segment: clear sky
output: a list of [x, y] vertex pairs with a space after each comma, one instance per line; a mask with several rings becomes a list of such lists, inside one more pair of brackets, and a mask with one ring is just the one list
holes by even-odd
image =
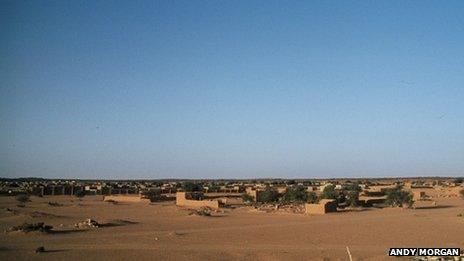
[[15, 1], [0, 1], [0, 177], [97, 178], [234, 178], [275, 177], [288, 178], [408, 176], [464, 176], [464, 1], [140, 1]]

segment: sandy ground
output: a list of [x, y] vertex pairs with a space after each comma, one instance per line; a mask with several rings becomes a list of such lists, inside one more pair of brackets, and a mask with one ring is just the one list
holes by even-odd
[[[247, 207], [232, 209], [225, 209], [223, 214], [211, 217], [189, 215], [190, 211], [177, 208], [173, 202], [160, 203], [148, 205], [141, 203], [125, 203], [115, 204], [104, 202], [100, 196], [88, 196], [81, 200], [66, 196], [50, 196], [42, 198], [33, 197], [26, 207], [18, 208], [14, 198], [0, 196], [0, 260], [28, 260], [32, 259], [63, 260], [252, 260], [349, 260], [346, 249], [348, 245], [354, 260], [391, 260], [387, 254], [390, 247], [464, 247], [464, 218], [456, 216], [464, 211], [464, 199], [444, 199], [438, 201], [439, 208], [419, 209], [409, 209], [391, 208], [339, 213], [320, 216], [311, 216], [299, 214], [258, 212]], [[9, 227], [20, 224], [25, 221], [46, 223], [55, 227], [56, 232], [48, 234], [34, 233], [3, 233]], [[102, 223], [120, 223], [123, 225], [86, 230], [77, 230], [73, 228], [74, 223], [90, 218]], [[43, 245], [48, 252], [36, 254], [34, 249]], [[57, 207], [47, 205], [49, 201], [58, 202], [64, 205]], [[6, 208], [17, 210], [14, 214]]]

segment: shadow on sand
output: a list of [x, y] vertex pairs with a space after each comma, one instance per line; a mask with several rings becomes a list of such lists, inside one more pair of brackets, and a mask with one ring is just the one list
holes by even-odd
[[105, 223], [99, 224], [99, 227], [115, 227], [129, 225], [138, 224], [139, 222], [132, 221], [126, 220], [115, 220]]
[[46, 233], [50, 234], [68, 234], [84, 232], [88, 231], [88, 229], [68, 229], [64, 230], [51, 230]]
[[43, 252], [40, 253], [53, 253], [66, 252], [70, 250], [66, 249], [59, 249], [57, 250], [46, 250]]
[[336, 212], [344, 213], [342, 212], [360, 212], [371, 211], [374, 209], [370, 208], [360, 208], [358, 209], [340, 209]]
[[227, 217], [227, 215], [221, 214], [215, 214], [217, 215], [205, 216], [207, 218], [223, 218]]
[[37, 211], [33, 211], [33, 212], [26, 214], [29, 216], [33, 218], [67, 218], [67, 216], [53, 214], [51, 213]]
[[416, 210], [434, 209], [441, 209], [452, 208], [455, 206], [447, 205], [439, 205], [435, 206], [431, 205], [432, 206], [420, 206], [413, 208]]

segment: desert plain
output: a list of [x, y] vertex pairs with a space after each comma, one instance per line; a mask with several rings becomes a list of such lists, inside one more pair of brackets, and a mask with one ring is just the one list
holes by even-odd
[[[104, 202], [102, 196], [88, 196], [81, 199], [70, 196], [52, 196], [36, 197], [32, 196], [25, 207], [18, 207], [14, 197], [0, 197], [0, 260], [212, 260], [349, 260], [347, 248], [354, 260], [391, 260], [396, 258], [388, 257], [389, 247], [457, 247], [464, 248], [464, 218], [458, 215], [464, 213], [464, 200], [459, 198], [444, 198], [436, 200], [437, 206], [414, 209], [394, 208], [372, 208], [360, 210], [344, 211], [322, 215], [313, 215], [278, 212], [267, 213], [247, 206], [223, 209], [211, 216], [192, 215], [190, 210], [177, 207], [174, 201], [147, 204], [139, 202], [125, 203]], [[28, 232], [7, 232], [8, 228], [25, 222], [43, 222], [54, 227], [52, 233]], [[104, 225], [97, 228], [80, 229], [75, 228], [75, 224], [87, 219], [93, 219]], [[47, 251], [36, 254], [35, 250], [42, 245]], [[48, 202], [56, 202], [59, 206], [52, 206]]]

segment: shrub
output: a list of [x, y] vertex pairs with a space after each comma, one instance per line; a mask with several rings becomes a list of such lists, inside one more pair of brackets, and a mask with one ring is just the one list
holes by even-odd
[[86, 195], [85, 190], [80, 190], [76, 192], [75, 195], [76, 197], [81, 198], [82, 198]]
[[406, 204], [408, 207], [412, 206], [413, 202], [413, 196], [410, 192], [401, 190], [401, 188], [400, 187], [396, 187], [396, 188], [388, 190], [386, 193], [387, 197], [386, 200], [386, 204], [390, 205], [391, 206], [397, 206], [401, 207]]
[[242, 196], [241, 196], [244, 203], [250, 203], [254, 201], [254, 198], [250, 195], [246, 193], [243, 193]]
[[208, 190], [208, 192], [219, 192], [220, 188], [220, 186], [214, 184], [210, 186]]
[[184, 182], [182, 185], [183, 190], [186, 192], [202, 192], [203, 190], [203, 186], [200, 186], [202, 185], [197, 183], [191, 182]]
[[49, 201], [48, 204], [50, 206], [56, 207], [63, 206], [63, 205], [57, 202], [53, 202]]
[[316, 193], [314, 192], [309, 192], [307, 195], [307, 202], [311, 204], [315, 204], [319, 202], [319, 199]]
[[346, 202], [347, 198], [344, 193], [340, 193], [336, 191], [336, 200], [337, 204], [344, 204]]
[[351, 191], [347, 191], [346, 199], [345, 203], [346, 202], [348, 206], [354, 207], [358, 206], [359, 197], [359, 193], [358, 191], [350, 190]]
[[346, 190], [349, 191], [354, 191], [361, 192], [362, 190], [358, 183], [351, 183], [347, 185], [343, 188]]
[[281, 199], [285, 202], [306, 202], [308, 197], [306, 189], [302, 186], [298, 186], [294, 188], [288, 188]]
[[28, 223], [26, 222], [21, 225], [13, 227], [11, 230], [14, 231], [30, 232], [34, 231], [45, 232], [50, 232], [50, 230], [54, 227], [47, 225], [46, 226], [43, 222], [37, 223]]
[[464, 189], [463, 189], [459, 191], [460, 194], [463, 199], [464, 197]]
[[274, 202], [278, 201], [278, 192], [273, 188], [269, 186], [267, 186], [266, 189], [259, 194], [259, 202], [268, 203]]
[[288, 185], [292, 185], [296, 184], [296, 181], [294, 180], [289, 180], [285, 183]]
[[21, 204], [18, 206], [24, 207], [26, 202], [30, 202], [29, 201], [30, 196], [27, 194], [20, 194], [16, 196], [16, 200]]
[[321, 195], [321, 198], [324, 199], [335, 199], [337, 198], [337, 194], [335, 190], [335, 186], [333, 185], [327, 185], [324, 189]]
[[311, 186], [312, 184], [312, 182], [310, 181], [305, 181], [304, 180], [303, 185], [307, 186]]
[[354, 183], [352, 184], [350, 184], [345, 187], [346, 193], [346, 201], [345, 201], [348, 205], [353, 207], [358, 206], [359, 196], [360, 191], [362, 190], [360, 186], [358, 184]]
[[161, 199], [161, 195], [160, 191], [152, 190], [142, 191], [142, 197], [150, 200], [150, 202], [154, 202], [159, 200]]

